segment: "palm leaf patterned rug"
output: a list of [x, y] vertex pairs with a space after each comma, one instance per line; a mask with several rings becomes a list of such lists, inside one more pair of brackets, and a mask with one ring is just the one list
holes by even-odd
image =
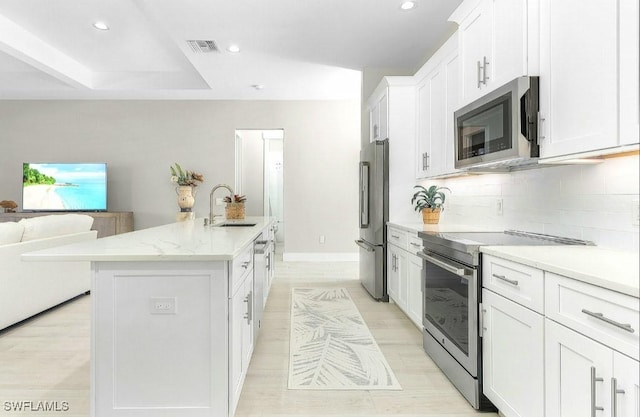
[[341, 390], [398, 390], [402, 389], [346, 289], [342, 288], [292, 288], [290, 355], [288, 387], [292, 389]]

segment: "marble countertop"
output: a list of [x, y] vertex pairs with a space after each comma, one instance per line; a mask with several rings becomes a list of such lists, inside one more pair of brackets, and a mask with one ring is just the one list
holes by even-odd
[[638, 253], [626, 252], [618, 250], [602, 248], [595, 246], [485, 246], [480, 249], [482, 253], [492, 255], [595, 285], [639, 298], [640, 274], [640, 261]]
[[23, 254], [22, 259], [26, 261], [105, 261], [110, 262], [133, 261], [225, 261], [233, 259], [267, 227], [274, 221], [270, 217], [248, 217], [239, 221], [226, 221], [230, 223], [255, 223], [254, 227], [232, 227], [204, 226], [204, 218], [179, 222], [99, 239], [93, 241], [57, 247]]

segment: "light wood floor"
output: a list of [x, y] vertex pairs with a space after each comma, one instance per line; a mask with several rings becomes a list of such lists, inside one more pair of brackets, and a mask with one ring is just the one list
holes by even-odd
[[[235, 417], [353, 416], [452, 417], [469, 417], [478, 415], [422, 350], [421, 333], [394, 304], [374, 302], [357, 281], [357, 263], [279, 263], [277, 265], [277, 276], [273, 284], [263, 318], [263, 329], [257, 342]], [[308, 391], [287, 389], [289, 340], [290, 300], [292, 287], [314, 287], [337, 286], [347, 288], [403, 388], [399, 391]], [[21, 416], [48, 415], [34, 412], [9, 412], [4, 410], [5, 401], [32, 401], [45, 400], [69, 403], [69, 411], [53, 414], [68, 417], [87, 417], [89, 413], [89, 370], [90, 296], [85, 296], [8, 331], [0, 333], [0, 416]], [[496, 417], [494, 413], [481, 413], [487, 417]]]

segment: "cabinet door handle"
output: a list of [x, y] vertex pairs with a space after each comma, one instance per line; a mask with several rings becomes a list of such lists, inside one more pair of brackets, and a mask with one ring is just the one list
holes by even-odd
[[612, 417], [617, 417], [617, 410], [618, 406], [617, 401], [617, 394], [625, 394], [625, 391], [617, 388], [617, 379], [615, 378], [611, 378], [611, 413]]
[[424, 171], [428, 170], [429, 166], [429, 156], [427, 152], [424, 152], [422, 155], [422, 163], [423, 171]]
[[542, 140], [546, 138], [546, 136], [542, 134], [543, 132], [543, 127], [542, 129], [543, 124], [546, 120], [539, 111], [538, 114], [538, 128], [537, 126], [538, 134], [538, 144], [540, 144]]
[[479, 89], [481, 85], [482, 81], [481, 80], [481, 75], [482, 67], [480, 61], [477, 61], [477, 88]]
[[251, 262], [250, 261], [247, 261], [243, 262], [241, 266], [243, 267], [241, 268], [247, 269]]
[[503, 275], [492, 274], [492, 276], [496, 278], [506, 282], [515, 286], [518, 286], [519, 282], [516, 280], [512, 280], [507, 278]]
[[421, 246], [421, 245], [414, 242], [410, 242], [411, 245], [415, 247], [420, 248]]
[[391, 237], [395, 239], [399, 239], [401, 237], [398, 235], [393, 235], [392, 233]]
[[251, 324], [252, 319], [253, 314], [252, 297], [253, 295], [251, 290], [247, 295], [244, 300], [245, 303], [247, 303], [247, 311], [245, 315], [244, 316], [245, 319], [247, 319], [247, 324]]
[[489, 65], [489, 61], [488, 61], [486, 56], [484, 56], [483, 59], [483, 64], [482, 69], [483, 75], [483, 79], [482, 83], [485, 85], [487, 84], [487, 80], [491, 78], [487, 76], [487, 66]]
[[631, 333], [633, 333], [636, 331], [632, 328], [631, 324], [618, 322], [606, 317], [603, 313], [597, 313], [590, 311], [586, 309], [582, 309], [581, 312], [599, 320], [603, 321], [607, 323]]
[[485, 318], [484, 320], [484, 316], [487, 310], [484, 308], [483, 303], [479, 303], [479, 309], [480, 313], [479, 318], [479, 326], [480, 328], [479, 337], [483, 337], [484, 333], [487, 329], [484, 324]]
[[603, 378], [596, 377], [596, 369], [593, 365], [590, 369], [590, 383], [591, 391], [590, 389], [591, 401], [591, 417], [596, 417], [596, 411], [603, 411], [604, 408], [596, 405], [596, 385], [595, 387], [596, 382], [604, 382]]

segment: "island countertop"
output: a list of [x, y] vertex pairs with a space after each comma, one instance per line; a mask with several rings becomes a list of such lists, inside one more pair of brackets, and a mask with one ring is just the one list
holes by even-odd
[[57, 247], [23, 254], [22, 259], [26, 261], [99, 261], [110, 262], [133, 261], [227, 261], [233, 259], [274, 220], [269, 217], [248, 217], [242, 220], [226, 221], [224, 223], [256, 223], [251, 227], [234, 227], [204, 226], [204, 218], [174, 223], [103, 238], [93, 241]]

